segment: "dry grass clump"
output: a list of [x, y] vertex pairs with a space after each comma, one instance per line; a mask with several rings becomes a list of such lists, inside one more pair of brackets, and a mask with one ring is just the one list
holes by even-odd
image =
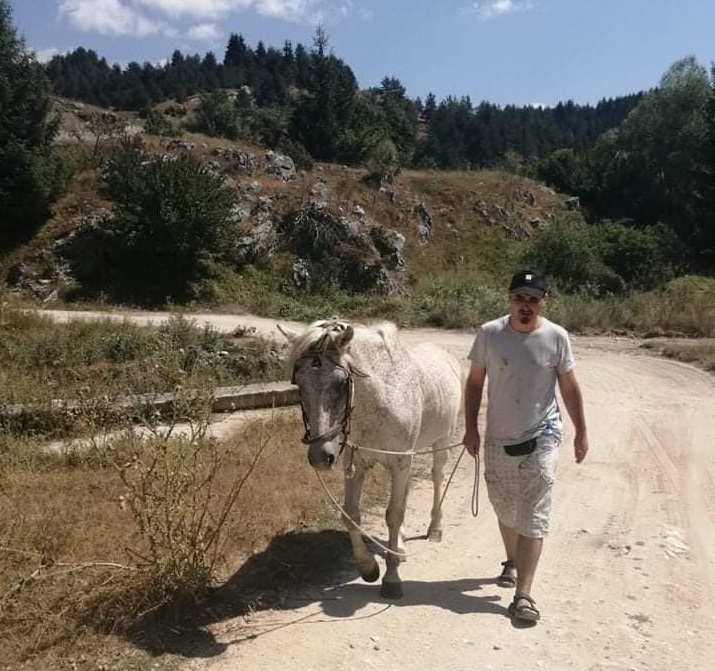
[[687, 363], [694, 364], [710, 372], [715, 372], [715, 339], [666, 339], [655, 338], [644, 343], [642, 347], [656, 352], [663, 356]]
[[626, 331], [642, 337], [674, 337], [715, 338], [715, 279], [706, 277], [686, 276], [671, 281], [661, 290], [598, 299], [586, 296], [563, 295], [552, 297], [547, 308], [549, 316], [572, 331], [604, 333]]
[[[48, 453], [39, 442], [2, 435], [0, 487], [0, 656], [13, 668], [23, 662], [42, 668], [52, 656], [72, 655], [96, 660], [96, 652], [110, 650], [119, 634], [147, 650], [170, 631], [198, 618], [205, 623], [218, 586], [228, 581], [244, 562], [280, 537], [301, 530], [343, 526], [306, 461], [297, 439], [301, 432], [297, 412], [283, 411], [221, 442], [207, 434], [207, 425], [174, 426], [171, 437], [157, 431], [146, 438], [129, 429], [102, 447], [86, 447], [80, 452]], [[248, 609], [256, 593], [275, 587], [265, 579], [305, 579], [318, 547], [306, 536], [301, 552], [294, 547], [283, 572], [253, 566], [251, 581], [235, 580], [230, 589], [234, 615], [238, 607]], [[330, 487], [340, 490], [339, 472], [327, 478]], [[344, 539], [339, 551], [345, 560], [347, 549]]]

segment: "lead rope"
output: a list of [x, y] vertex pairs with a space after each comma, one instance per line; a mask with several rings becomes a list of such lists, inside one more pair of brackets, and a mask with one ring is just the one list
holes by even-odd
[[478, 451], [475, 455], [475, 464], [474, 479], [472, 497], [472, 506], [471, 508], [473, 517], [477, 518], [479, 510], [479, 487], [480, 465], [480, 454]]
[[[381, 543], [371, 535], [361, 526], [354, 521], [347, 513], [329, 489], [322, 478], [318, 470], [314, 469], [317, 477], [326, 494], [336, 508], [348, 522], [354, 526], [365, 537], [379, 548], [385, 552], [404, 559], [409, 554], [396, 552]], [[479, 482], [480, 460], [479, 452], [475, 456], [475, 467], [471, 503], [471, 512], [474, 517], [478, 516], [479, 506]], [[447, 481], [438, 505], [438, 510], [441, 510], [442, 505], [457, 468], [464, 453], [466, 448], [463, 447]], [[350, 465], [347, 467], [355, 471], [352, 462], [356, 446], [351, 445]], [[463, 444], [461, 443], [449, 446], [447, 449]], [[352, 475], [348, 476], [346, 471], [346, 477], [352, 477]]]
[[[479, 483], [480, 461], [479, 451], [475, 456], [475, 465], [473, 485], [472, 489], [471, 510], [473, 517], [477, 517], [479, 510]], [[439, 504], [438, 510], [440, 510], [448, 489], [461, 459], [467, 447], [463, 447], [443, 491]]]

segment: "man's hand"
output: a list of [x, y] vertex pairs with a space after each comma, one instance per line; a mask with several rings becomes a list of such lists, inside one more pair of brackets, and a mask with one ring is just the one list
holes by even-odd
[[574, 439], [574, 450], [575, 460], [578, 465], [585, 459], [588, 451], [588, 440], [586, 435], [576, 435]]
[[476, 458], [480, 449], [481, 439], [478, 431], [475, 427], [474, 429], [467, 429], [463, 439], [463, 443], [467, 451], [472, 457]]
[[478, 429], [478, 417], [479, 409], [481, 405], [482, 395], [486, 377], [486, 369], [473, 364], [470, 369], [465, 388], [465, 398], [464, 402], [465, 414], [465, 431], [463, 443], [468, 453], [475, 459], [479, 452], [481, 440]]

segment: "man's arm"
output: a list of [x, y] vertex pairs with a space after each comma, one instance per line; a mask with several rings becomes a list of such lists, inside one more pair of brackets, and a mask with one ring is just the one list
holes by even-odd
[[557, 376], [560, 391], [567, 411], [575, 429], [574, 446], [574, 452], [576, 463], [581, 463], [584, 459], [588, 450], [588, 442], [583, 400], [580, 387], [573, 369]]
[[463, 441], [466, 449], [471, 456], [475, 457], [479, 451], [481, 441], [477, 425], [483, 390], [486, 377], [486, 369], [473, 364], [470, 369], [465, 388], [465, 432]]

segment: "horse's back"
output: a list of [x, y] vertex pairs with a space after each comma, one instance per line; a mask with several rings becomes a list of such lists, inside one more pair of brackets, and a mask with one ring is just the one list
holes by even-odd
[[443, 348], [432, 343], [406, 344], [393, 323], [382, 323], [371, 327], [357, 326], [350, 350], [350, 366], [364, 375], [355, 377], [355, 411], [353, 415], [353, 435], [357, 443], [378, 445], [387, 441], [395, 447], [404, 442], [405, 449], [431, 445], [452, 434], [461, 405], [462, 395], [461, 366], [457, 359]]
[[443, 348], [431, 343], [421, 343], [410, 350], [410, 354], [419, 373], [422, 401], [422, 426], [420, 443], [429, 443], [450, 433], [454, 428], [461, 405], [462, 397], [462, 382], [461, 367], [458, 360]]
[[456, 387], [461, 392], [461, 367], [458, 360], [453, 355], [443, 348], [432, 343], [419, 343], [410, 349], [410, 354], [415, 366], [419, 370], [424, 388], [436, 387], [452, 389]]

